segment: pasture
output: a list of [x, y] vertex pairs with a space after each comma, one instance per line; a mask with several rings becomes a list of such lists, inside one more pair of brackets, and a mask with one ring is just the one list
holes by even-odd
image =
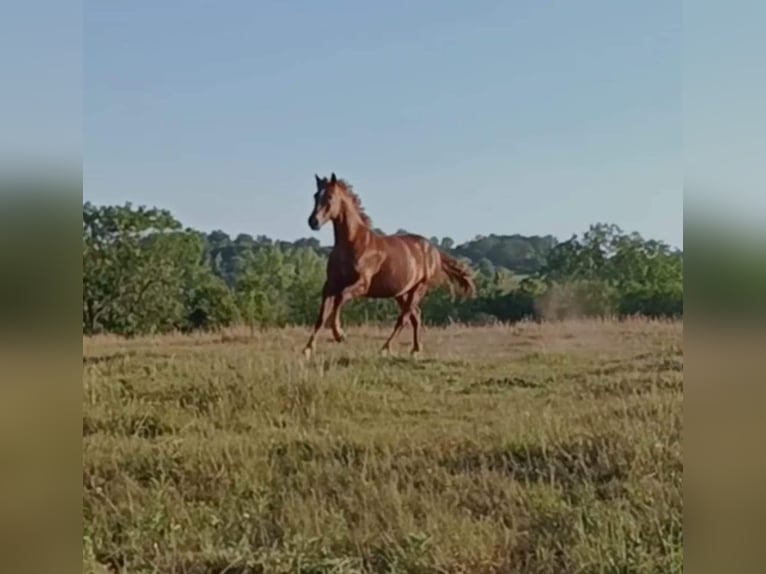
[[377, 350], [390, 332], [390, 325], [347, 329], [348, 341], [338, 345], [322, 330], [314, 356], [307, 362], [300, 355], [309, 330], [303, 328], [135, 338], [99, 337], [83, 339], [84, 572], [167, 573], [467, 572], [474, 573], [653, 573], [682, 572], [682, 323], [666, 321], [588, 321], [509, 326], [426, 328], [423, 356], [409, 358], [410, 329], [403, 331], [392, 357], [380, 357]]

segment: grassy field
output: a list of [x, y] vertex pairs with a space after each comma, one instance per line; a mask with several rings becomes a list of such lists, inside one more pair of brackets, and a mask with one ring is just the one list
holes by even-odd
[[293, 329], [197, 336], [172, 336], [129, 340], [105, 337], [83, 340], [84, 572], [174, 573], [369, 572], [669, 573], [682, 571], [682, 323], [639, 321], [614, 322], [586, 321], [501, 327], [426, 329], [424, 356], [414, 360], [407, 355], [410, 331], [403, 332], [395, 357], [379, 357], [377, 351], [389, 329], [350, 328], [348, 342], [337, 346], [324, 335], [311, 362], [299, 359], [308, 331]]

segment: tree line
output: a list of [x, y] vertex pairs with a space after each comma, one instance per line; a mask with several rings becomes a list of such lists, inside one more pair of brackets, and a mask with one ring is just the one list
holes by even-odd
[[[83, 334], [112, 333], [124, 335], [214, 329], [243, 324], [255, 329], [263, 327], [312, 324], [316, 319], [329, 248], [312, 237], [291, 242], [244, 234], [232, 238], [221, 230], [206, 234], [183, 226], [168, 210], [126, 204], [98, 206], [86, 201], [83, 205]], [[647, 240], [636, 233], [626, 233], [613, 224], [594, 224], [582, 234], [561, 242], [550, 236], [484, 235], [457, 246], [451, 238], [430, 238], [437, 246], [469, 264], [476, 273], [477, 297], [465, 301], [453, 300], [447, 289], [430, 292], [422, 307], [426, 324], [510, 322], [525, 319], [558, 319], [575, 316], [640, 315], [655, 317], [677, 317], [683, 315], [683, 253], [659, 241]], [[344, 307], [343, 322], [349, 324], [395, 320], [397, 308], [392, 300], [357, 300]]]

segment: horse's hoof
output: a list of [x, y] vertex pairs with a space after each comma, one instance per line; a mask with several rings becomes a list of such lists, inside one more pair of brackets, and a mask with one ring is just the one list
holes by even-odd
[[306, 347], [303, 351], [303, 356], [307, 359], [309, 359], [310, 358], [312, 354], [312, 350], [310, 347]]
[[420, 356], [422, 351], [422, 349], [420, 348], [413, 348], [410, 353], [412, 357], [416, 358]]
[[390, 354], [390, 348], [386, 347], [384, 347], [380, 349], [380, 355], [384, 357], [391, 355]]
[[339, 334], [341, 335], [335, 335], [334, 338], [335, 342], [338, 343], [342, 343], [346, 341], [346, 336], [343, 334]]

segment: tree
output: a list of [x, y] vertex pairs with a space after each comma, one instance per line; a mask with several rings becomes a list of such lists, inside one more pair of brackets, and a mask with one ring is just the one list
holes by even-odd
[[220, 230], [215, 230], [208, 235], [208, 241], [212, 248], [217, 249], [231, 245], [231, 240], [228, 234]]
[[233, 243], [239, 248], [249, 248], [253, 247], [256, 243], [255, 239], [251, 235], [243, 233], [237, 235]]
[[171, 329], [181, 321], [184, 309], [182, 299], [185, 279], [191, 268], [202, 264], [203, 246], [197, 234], [182, 231], [180, 223], [167, 211], [142, 207], [135, 209], [131, 205], [98, 207], [86, 202], [83, 207], [83, 330], [88, 333], [107, 331], [129, 335]]
[[325, 280], [326, 259], [314, 250], [307, 247], [294, 249], [290, 253], [290, 258], [294, 263], [293, 267], [294, 273], [286, 294], [289, 304], [288, 322], [292, 324], [309, 324], [316, 318], [321, 298], [321, 290]]
[[196, 330], [216, 330], [234, 324], [240, 320], [240, 314], [233, 293], [222, 279], [214, 274], [211, 268], [199, 267], [192, 272], [188, 278], [185, 290], [184, 313], [184, 321], [178, 326], [183, 331]]
[[498, 267], [503, 267], [519, 274], [532, 274], [540, 271], [546, 260], [547, 255], [556, 243], [554, 238], [550, 236], [541, 237], [537, 236], [527, 237], [519, 235], [498, 235], [492, 234], [488, 236], [481, 235], [464, 244], [454, 248], [454, 252], [473, 261], [488, 260]]
[[[556, 292], [566, 296], [574, 306], [576, 298], [580, 308], [594, 309], [612, 305], [612, 311], [624, 314], [646, 314], [656, 316], [665, 313], [676, 315], [682, 312], [682, 292], [683, 278], [682, 253], [673, 251], [664, 243], [652, 240], [644, 240], [638, 233], [626, 234], [616, 225], [597, 224], [591, 226], [581, 238], [576, 235], [566, 242], [558, 244], [551, 252], [542, 274], [551, 286], [557, 284]], [[563, 284], [578, 285], [575, 295], [574, 287], [564, 289]], [[588, 298], [589, 304], [582, 303], [583, 298]]]

